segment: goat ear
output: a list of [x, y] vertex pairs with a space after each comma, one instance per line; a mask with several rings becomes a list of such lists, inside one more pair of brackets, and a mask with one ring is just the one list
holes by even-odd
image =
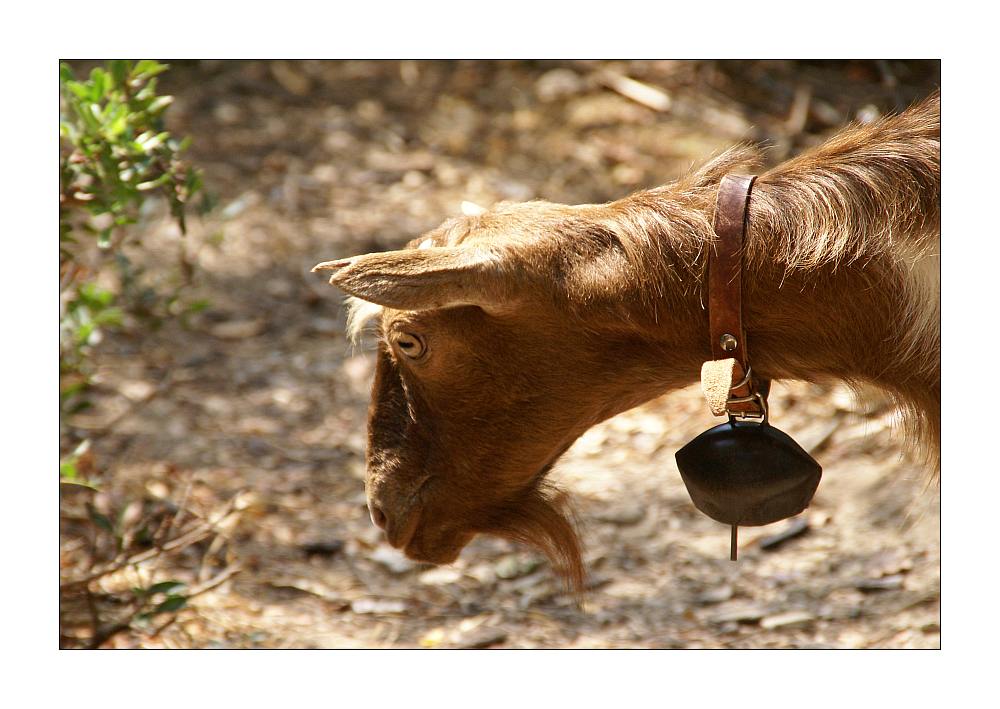
[[507, 300], [500, 273], [500, 257], [483, 249], [464, 247], [429, 247], [367, 254], [346, 259], [320, 263], [312, 271], [333, 270], [330, 283], [363, 300], [399, 310], [422, 310], [463, 305], [476, 305], [488, 310], [501, 307]]

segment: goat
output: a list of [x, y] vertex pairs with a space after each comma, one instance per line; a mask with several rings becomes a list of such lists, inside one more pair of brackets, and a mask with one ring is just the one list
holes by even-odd
[[[713, 246], [712, 216], [719, 182], [723, 175], [761, 160], [757, 149], [742, 144], [671, 184], [643, 191], [606, 204], [502, 203], [480, 214], [450, 220], [399, 250], [321, 263], [314, 270], [333, 270], [331, 282], [351, 295], [349, 331], [355, 338], [370, 318], [378, 330], [377, 360], [368, 419], [366, 491], [372, 520], [412, 559], [449, 564], [477, 533], [494, 534], [533, 545], [545, 553], [568, 582], [579, 588], [584, 576], [579, 539], [564, 510], [564, 496], [545, 477], [556, 461], [589, 426], [699, 379], [701, 363], [711, 358], [705, 297], [707, 256]], [[758, 176], [752, 193], [744, 251], [745, 326], [757, 375], [773, 379], [832, 379], [881, 387], [902, 408], [906, 433], [915, 437], [932, 471], [939, 468], [940, 414], [940, 99], [938, 92], [901, 114], [847, 128], [823, 144]]]

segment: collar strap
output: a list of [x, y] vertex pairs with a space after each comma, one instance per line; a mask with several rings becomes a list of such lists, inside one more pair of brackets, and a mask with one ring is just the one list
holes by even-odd
[[742, 282], [744, 241], [749, 201], [755, 176], [726, 175], [720, 183], [713, 224], [717, 238], [708, 260], [708, 313], [712, 361], [704, 363], [702, 375], [703, 388], [715, 415], [727, 413], [731, 416], [765, 418], [768, 382], [754, 377], [750, 367], [746, 335], [743, 327]]

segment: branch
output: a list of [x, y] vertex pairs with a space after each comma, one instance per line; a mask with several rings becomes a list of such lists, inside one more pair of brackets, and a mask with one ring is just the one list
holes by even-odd
[[67, 581], [60, 583], [60, 592], [85, 585], [97, 579], [125, 568], [142, 562], [166, 552], [185, 547], [202, 540], [216, 530], [216, 527], [237, 510], [238, 501], [241, 496], [238, 492], [223, 506], [222, 511], [214, 520], [203, 523], [184, 534], [162, 545], [125, 558], [116, 560], [80, 578]]

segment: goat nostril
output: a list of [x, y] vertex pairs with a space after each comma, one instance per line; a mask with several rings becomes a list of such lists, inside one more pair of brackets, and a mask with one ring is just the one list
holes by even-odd
[[382, 529], [385, 529], [387, 522], [387, 517], [378, 505], [370, 505], [369, 507], [371, 519], [374, 525]]

